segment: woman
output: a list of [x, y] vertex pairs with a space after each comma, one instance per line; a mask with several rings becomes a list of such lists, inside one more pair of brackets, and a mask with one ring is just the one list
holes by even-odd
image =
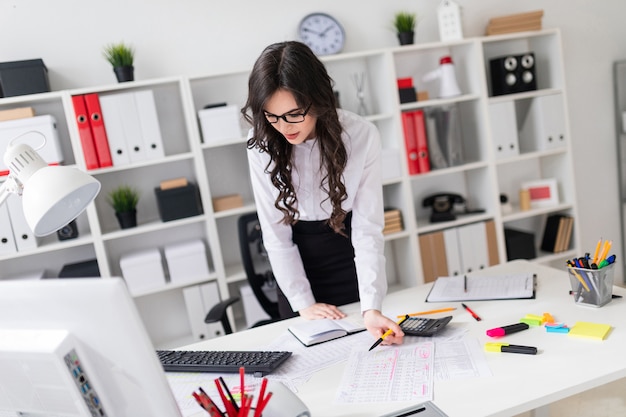
[[282, 317], [291, 317], [297, 313], [306, 319], [332, 318], [337, 319], [346, 316], [337, 306], [360, 300], [364, 322], [369, 332], [378, 338], [390, 328], [393, 332], [383, 343], [401, 343], [403, 332], [396, 323], [381, 314], [382, 301], [387, 289], [384, 263], [383, 216], [379, 133], [373, 125], [356, 115], [337, 108], [331, 80], [323, 64], [305, 44], [292, 41], [269, 45], [254, 64], [249, 80], [249, 95], [242, 112], [252, 126], [248, 141], [248, 157], [257, 209], [265, 246], [279, 287], [279, 307]]

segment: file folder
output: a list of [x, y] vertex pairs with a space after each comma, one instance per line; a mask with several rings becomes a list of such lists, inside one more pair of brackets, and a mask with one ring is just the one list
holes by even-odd
[[34, 249], [38, 246], [37, 240], [27, 223], [23, 211], [22, 197], [12, 193], [6, 201], [13, 230], [14, 238], [17, 250], [20, 251]]
[[88, 170], [100, 167], [99, 163], [92, 132], [86, 105], [85, 100], [83, 95], [77, 95], [72, 97], [72, 101], [76, 118], [81, 145], [85, 161], [86, 167]]
[[415, 175], [419, 173], [418, 153], [415, 123], [412, 112], [402, 112], [402, 120], [404, 135], [408, 169], [409, 175]]
[[89, 116], [92, 133], [100, 167], [103, 168], [112, 166], [113, 164], [110, 151], [104, 122], [98, 94], [94, 93], [84, 95], [85, 102]]
[[118, 94], [113, 94], [100, 97], [100, 102], [105, 126], [108, 138], [108, 143], [113, 165], [116, 166], [128, 165], [130, 162], [130, 156], [126, 141], [122, 118], [118, 104], [119, 99]]
[[146, 160], [146, 153], [144, 148], [143, 137], [134, 93], [122, 93], [117, 95], [117, 105], [123, 131], [125, 141], [131, 163]]
[[14, 235], [8, 210], [8, 205], [2, 204], [0, 207], [0, 256], [4, 255], [8, 255], [16, 252], [17, 250], [15, 242]]
[[152, 90], [147, 90], [143, 91], [139, 91], [135, 93], [135, 101], [139, 118], [139, 122], [143, 138], [143, 145], [145, 152], [145, 159], [151, 159], [162, 158], [165, 156], [158, 115], [153, 92]]
[[418, 168], [420, 173], [425, 173], [430, 171], [430, 164], [428, 148], [428, 143], [424, 110], [417, 110], [413, 112], [412, 111], [415, 125], [415, 131]]

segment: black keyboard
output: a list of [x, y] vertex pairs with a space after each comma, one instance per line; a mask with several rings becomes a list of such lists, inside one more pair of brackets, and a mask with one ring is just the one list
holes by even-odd
[[287, 359], [293, 353], [288, 351], [187, 351], [165, 350], [157, 350], [157, 354], [165, 371], [184, 372], [209, 372], [238, 373], [241, 366], [244, 367], [246, 373], [252, 373], [256, 376], [263, 376], [273, 371]]

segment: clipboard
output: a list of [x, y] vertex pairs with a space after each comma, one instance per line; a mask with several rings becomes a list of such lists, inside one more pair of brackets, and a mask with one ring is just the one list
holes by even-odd
[[518, 273], [514, 274], [510, 274], [490, 276], [470, 275], [460, 275], [449, 277], [439, 277], [434, 283], [426, 298], [426, 302], [482, 301], [491, 300], [520, 299], [530, 299], [535, 298], [536, 280], [536, 274], [530, 273]]
[[399, 410], [391, 413], [385, 414], [379, 417], [448, 417], [448, 415], [438, 408], [433, 402], [429, 401], [422, 403]]

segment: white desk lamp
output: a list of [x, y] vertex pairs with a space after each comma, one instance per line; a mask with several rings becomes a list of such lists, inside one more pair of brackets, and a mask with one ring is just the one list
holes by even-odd
[[35, 236], [45, 236], [55, 232], [63, 227], [80, 215], [96, 196], [100, 190], [101, 186], [99, 182], [91, 176], [75, 168], [62, 166], [49, 166], [33, 148], [27, 144], [13, 144], [15, 140], [30, 133], [36, 133], [44, 136], [44, 143], [36, 149], [41, 149], [45, 144], [45, 137], [42, 133], [35, 131], [29, 131], [10, 140], [3, 159], [9, 170], [9, 174], [6, 180], [0, 187], [0, 206], [4, 203], [11, 193], [22, 195], [24, 216]]

